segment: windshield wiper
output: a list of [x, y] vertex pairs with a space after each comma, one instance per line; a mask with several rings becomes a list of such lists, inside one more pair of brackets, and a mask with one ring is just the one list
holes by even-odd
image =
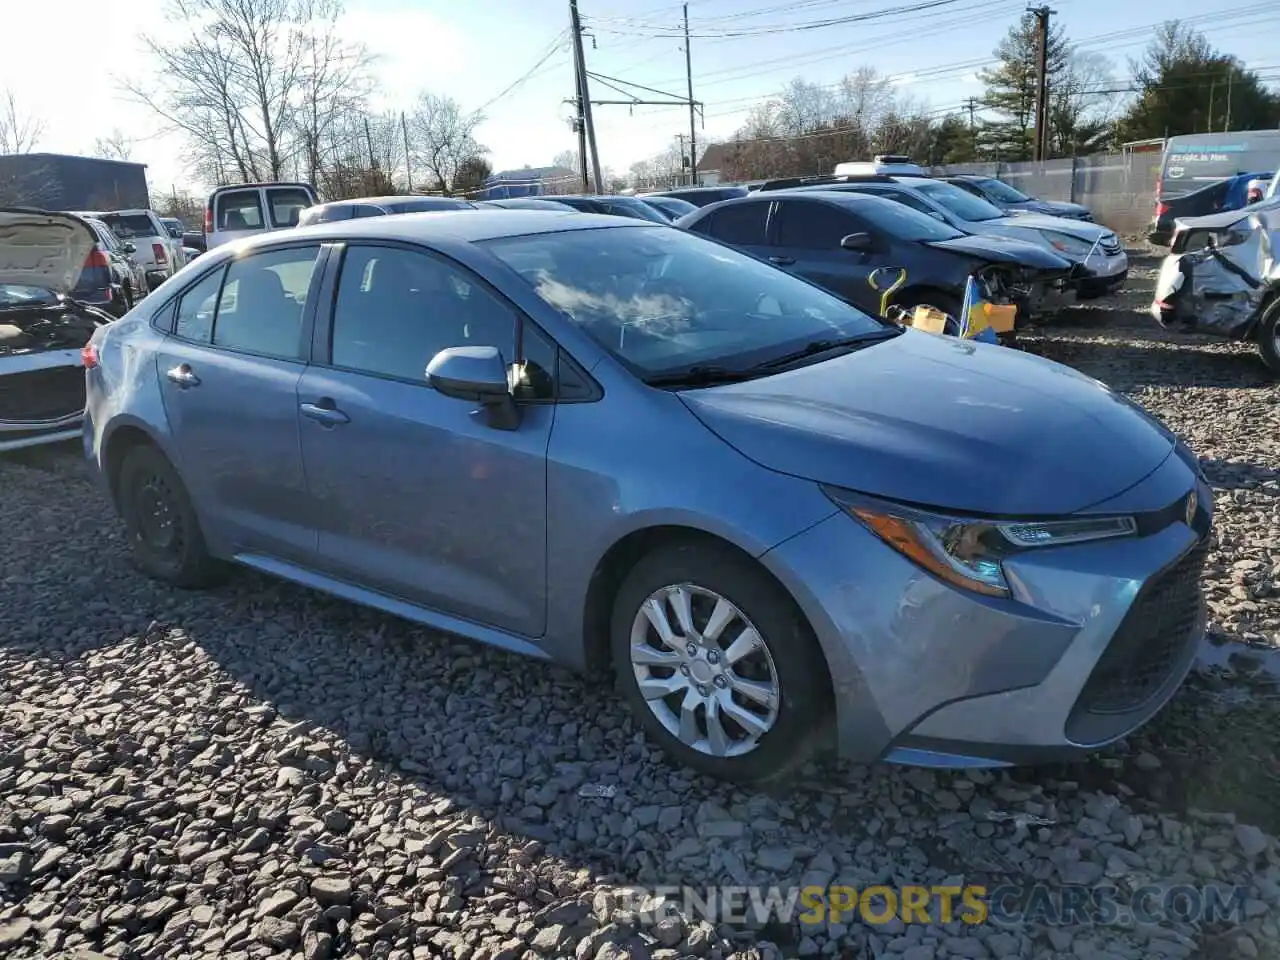
[[710, 365], [696, 365], [683, 369], [646, 377], [643, 382], [650, 386], [703, 386], [744, 381], [760, 375], [749, 370], [733, 369]]
[[890, 339], [897, 336], [903, 332], [903, 328], [898, 326], [887, 326], [883, 329], [844, 338], [828, 338], [811, 341], [801, 348], [757, 364], [751, 369], [768, 370], [780, 368], [815, 355], [843, 348], [857, 348]]

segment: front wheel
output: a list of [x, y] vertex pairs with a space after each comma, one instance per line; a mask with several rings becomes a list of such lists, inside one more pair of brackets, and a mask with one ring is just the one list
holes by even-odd
[[612, 654], [621, 690], [649, 736], [676, 760], [713, 777], [745, 784], [775, 779], [802, 763], [818, 744], [829, 715], [828, 672], [816, 640], [794, 602], [762, 568], [728, 549], [705, 544], [685, 543], [662, 548], [642, 559], [627, 576], [617, 596], [611, 623]]

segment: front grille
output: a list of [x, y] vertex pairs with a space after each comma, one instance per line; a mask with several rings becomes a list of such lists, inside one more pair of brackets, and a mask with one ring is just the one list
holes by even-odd
[[0, 420], [12, 422], [42, 422], [56, 420], [82, 413], [85, 405], [85, 377], [83, 368], [68, 366], [43, 370], [29, 371], [0, 375]]
[[1110, 234], [1103, 237], [1099, 242], [1099, 248], [1105, 253], [1109, 255], [1115, 255], [1121, 252], [1122, 247], [1119, 239], [1115, 234]]
[[1165, 683], [1200, 620], [1203, 602], [1200, 580], [1209, 542], [1206, 536], [1175, 564], [1145, 585], [1110, 643], [1099, 660], [1081, 694], [1078, 705], [1081, 710], [1096, 714], [1123, 713], [1141, 706]]

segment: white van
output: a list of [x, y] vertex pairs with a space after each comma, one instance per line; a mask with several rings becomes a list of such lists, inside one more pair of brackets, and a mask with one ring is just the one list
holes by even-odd
[[265, 231], [287, 229], [297, 226], [301, 211], [318, 203], [318, 197], [312, 185], [299, 182], [271, 182], [273, 183], [243, 184], [219, 187], [210, 195], [206, 204], [204, 229], [207, 249], [243, 237], [253, 236]]
[[909, 175], [926, 176], [928, 172], [913, 162], [908, 155], [875, 155], [872, 161], [857, 161], [838, 163], [834, 170], [834, 176], [900, 175]]

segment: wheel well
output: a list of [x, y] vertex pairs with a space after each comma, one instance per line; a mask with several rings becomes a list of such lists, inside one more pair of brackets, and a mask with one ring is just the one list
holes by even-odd
[[113, 501], [119, 503], [117, 484], [120, 468], [129, 451], [140, 446], [156, 446], [150, 436], [142, 429], [132, 426], [121, 426], [112, 433], [104, 455], [104, 470]]
[[[601, 559], [592, 574], [584, 612], [585, 667], [591, 672], [602, 672], [611, 668], [610, 621], [616, 596], [630, 570], [645, 556], [655, 550], [676, 543], [701, 543], [730, 551], [758, 566], [779, 588], [795, 607], [796, 614], [807, 623], [807, 619], [791, 594], [781, 582], [751, 554], [725, 539], [698, 529], [674, 525], [647, 528], [630, 533], [612, 546]], [[825, 679], [829, 701], [834, 703], [829, 668]]]
[[1275, 306], [1280, 298], [1280, 285], [1273, 285], [1266, 294], [1260, 303], [1254, 314], [1255, 318], [1250, 327], [1245, 339], [1251, 342], [1260, 340], [1264, 319], [1267, 312]]
[[955, 295], [938, 286], [923, 284], [905, 286], [893, 295], [891, 302], [900, 306], [904, 301], [916, 300], [926, 295], [936, 295], [951, 301], [958, 299]]

